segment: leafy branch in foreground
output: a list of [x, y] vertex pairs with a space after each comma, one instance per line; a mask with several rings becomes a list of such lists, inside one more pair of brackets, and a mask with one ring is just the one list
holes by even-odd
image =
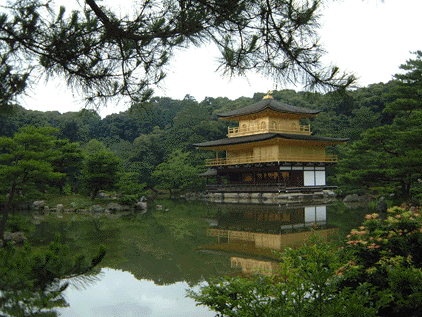
[[78, 277], [79, 282], [83, 281], [82, 274], [93, 273], [93, 269], [99, 264], [105, 255], [105, 249], [102, 245], [97, 253], [91, 261], [84, 255], [73, 256], [67, 247], [57, 242], [53, 242], [46, 248], [35, 248], [26, 243], [23, 247], [7, 246], [0, 249], [0, 315], [5, 314], [8, 316], [57, 316], [58, 314], [53, 309], [57, 307], [66, 307], [67, 305], [62, 293], [69, 285], [69, 278]]
[[13, 0], [3, 7], [0, 16], [0, 106], [5, 107], [28, 87], [34, 77], [44, 74], [49, 78], [57, 76], [64, 78], [68, 86], [85, 97], [88, 102], [105, 102], [111, 98], [125, 96], [136, 102], [143, 102], [152, 96], [154, 87], [160, 84], [166, 75], [166, 67], [176, 51], [192, 45], [198, 46], [212, 42], [217, 45], [221, 53], [220, 68], [225, 75], [246, 75], [249, 70], [272, 77], [279, 82], [303, 83], [310, 88], [320, 87], [345, 88], [355, 81], [354, 76], [341, 73], [338, 67], [325, 67], [320, 60], [324, 53], [317, 34], [321, 7], [327, 1], [321, 0], [301, 1], [279, 0], [187, 0], [175, 1], [149, 0], [133, 3], [134, 12], [130, 15], [118, 16], [107, 2], [100, 6], [95, 0], [85, 0], [76, 11], [67, 12], [64, 6], [54, 11], [54, 0]]

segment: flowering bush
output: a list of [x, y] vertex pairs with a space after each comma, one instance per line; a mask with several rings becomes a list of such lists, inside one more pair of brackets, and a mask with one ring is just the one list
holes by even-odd
[[339, 288], [350, 287], [354, 288], [363, 283], [369, 283], [377, 288], [377, 292], [373, 293], [373, 301], [382, 302], [384, 307], [380, 309], [380, 316], [422, 316], [422, 218], [419, 210], [414, 208], [410, 210], [406, 206], [389, 208], [386, 214], [379, 214], [375, 213], [366, 215], [362, 226], [357, 229], [353, 229], [347, 237], [346, 244], [344, 250], [350, 258], [349, 262], [337, 270]]
[[422, 251], [421, 247], [422, 239], [422, 218], [417, 209], [413, 212], [400, 207], [393, 207], [388, 209], [386, 215], [380, 215], [376, 213], [366, 215], [365, 220], [359, 230], [353, 228], [347, 237], [346, 248], [350, 249], [360, 264], [367, 268], [371, 267], [383, 259], [393, 258], [397, 256], [408, 257], [412, 260], [412, 265], [418, 268], [422, 267]]

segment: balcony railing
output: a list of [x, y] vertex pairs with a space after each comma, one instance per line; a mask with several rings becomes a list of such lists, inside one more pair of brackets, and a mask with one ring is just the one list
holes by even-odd
[[285, 156], [287, 155], [271, 156], [252, 156], [235, 157], [231, 158], [222, 158], [210, 159], [206, 160], [206, 166], [213, 166], [232, 165], [245, 164], [256, 163], [273, 162], [277, 161], [284, 162], [337, 162], [338, 160], [336, 155], [293, 155]]
[[310, 135], [311, 133], [310, 129], [310, 125], [298, 125], [297, 129], [282, 127], [267, 127], [263, 128], [258, 126], [245, 128], [237, 127], [228, 127], [228, 137], [236, 137], [256, 134], [267, 133], [278, 133], [297, 134], [301, 134]]

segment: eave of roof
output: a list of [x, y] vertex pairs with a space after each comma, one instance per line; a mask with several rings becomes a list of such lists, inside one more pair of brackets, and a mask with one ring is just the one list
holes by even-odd
[[309, 115], [313, 116], [317, 115], [320, 111], [319, 110], [315, 110], [298, 107], [285, 104], [273, 99], [264, 99], [252, 105], [231, 111], [223, 113], [217, 114], [220, 118], [229, 118], [242, 116], [261, 112], [267, 109], [270, 109], [277, 112], [297, 114], [301, 114], [309, 116]]
[[195, 144], [193, 145], [199, 148], [205, 148], [218, 147], [256, 142], [269, 140], [275, 138], [287, 139], [292, 140], [301, 140], [318, 141], [334, 143], [338, 143], [345, 142], [349, 140], [348, 138], [338, 138], [324, 137], [309, 135], [288, 134], [276, 133], [263, 133], [265, 134], [260, 134], [238, 137], [221, 139]]

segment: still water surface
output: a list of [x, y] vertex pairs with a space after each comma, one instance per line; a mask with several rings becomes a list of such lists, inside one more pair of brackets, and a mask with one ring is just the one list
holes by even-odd
[[348, 208], [339, 203], [330, 205], [317, 204], [305, 206], [213, 204], [166, 201], [158, 203], [165, 205], [163, 209], [159, 210], [150, 204], [148, 215], [122, 220], [115, 220], [120, 226], [114, 227], [102, 219], [53, 223], [42, 223], [38, 226], [36, 235], [44, 240], [53, 239], [52, 231], [61, 231], [63, 241], [77, 250], [94, 250], [102, 242], [109, 249], [100, 272], [94, 276], [95, 280], [78, 287], [70, 286], [65, 292], [65, 297], [69, 307], [57, 310], [63, 316], [122, 316], [216, 316], [205, 307], [196, 306], [195, 301], [186, 297], [186, 289], [198, 289], [199, 285], [211, 277], [246, 273], [250, 273], [257, 267], [271, 271], [275, 266], [276, 256], [273, 251], [293, 244], [312, 227], [328, 232], [333, 231], [342, 238], [353, 228], [359, 226], [364, 214], [370, 212], [366, 207]]
[[134, 316], [163, 317], [177, 317], [194, 316], [203, 317], [214, 316], [216, 315], [204, 307], [196, 306], [194, 300], [185, 297], [189, 285], [185, 282], [179, 282], [168, 285], [157, 285], [152, 281], [136, 279], [131, 273], [107, 268], [102, 268], [99, 278], [99, 281], [82, 289], [70, 287], [66, 290], [65, 295], [70, 307], [58, 310], [62, 316], [69, 317], [130, 317]]

